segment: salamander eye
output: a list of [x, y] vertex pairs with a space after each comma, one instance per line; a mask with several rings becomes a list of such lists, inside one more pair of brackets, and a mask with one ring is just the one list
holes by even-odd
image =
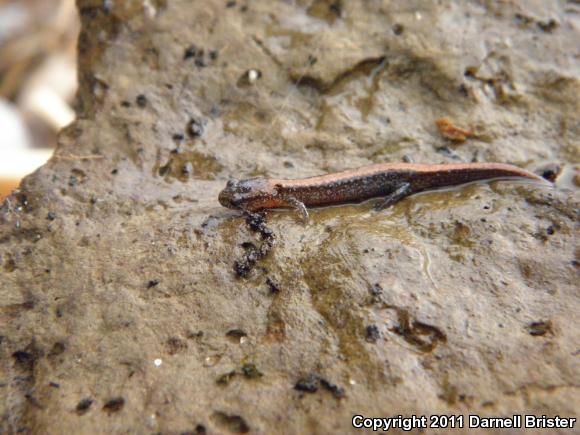
[[226, 187], [230, 189], [233, 189], [238, 185], [239, 181], [240, 180], [235, 179], [231, 179], [227, 181]]

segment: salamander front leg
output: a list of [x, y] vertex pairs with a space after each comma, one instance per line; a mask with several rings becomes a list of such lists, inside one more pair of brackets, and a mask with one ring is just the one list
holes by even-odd
[[397, 188], [391, 193], [375, 204], [375, 210], [379, 211], [384, 209], [394, 204], [407, 196], [411, 193], [411, 186], [409, 182], [404, 182], [397, 186]]
[[305, 205], [300, 201], [293, 197], [291, 197], [287, 199], [288, 204], [294, 208], [300, 215], [303, 222], [303, 223], [307, 223], [309, 219], [309, 215]]

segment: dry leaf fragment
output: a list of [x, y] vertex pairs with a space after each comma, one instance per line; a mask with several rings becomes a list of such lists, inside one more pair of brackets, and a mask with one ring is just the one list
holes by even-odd
[[459, 142], [463, 142], [474, 135], [473, 131], [462, 128], [455, 125], [453, 123], [449, 118], [444, 117], [439, 119], [435, 121], [440, 133], [443, 137], [452, 141]]

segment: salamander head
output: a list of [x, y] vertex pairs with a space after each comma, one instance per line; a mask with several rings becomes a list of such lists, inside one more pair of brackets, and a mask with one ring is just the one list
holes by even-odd
[[222, 206], [233, 209], [244, 209], [252, 211], [263, 208], [274, 193], [274, 190], [268, 180], [261, 178], [253, 178], [244, 180], [237, 180], [233, 179], [228, 181], [226, 187], [219, 193], [218, 200]]

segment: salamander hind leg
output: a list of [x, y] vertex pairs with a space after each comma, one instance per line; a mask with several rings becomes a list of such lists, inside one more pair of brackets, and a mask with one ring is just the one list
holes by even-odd
[[395, 190], [393, 192], [386, 196], [375, 204], [375, 210], [379, 211], [384, 209], [394, 204], [407, 196], [411, 193], [411, 185], [407, 181], [396, 186]]

